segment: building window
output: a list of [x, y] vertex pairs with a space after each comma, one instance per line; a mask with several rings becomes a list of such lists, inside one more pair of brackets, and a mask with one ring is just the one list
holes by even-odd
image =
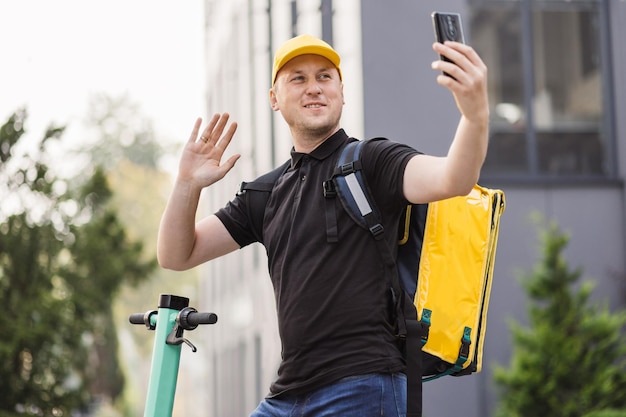
[[606, 109], [604, 93], [608, 81], [602, 58], [603, 45], [601, 29], [604, 24], [601, 1], [521, 0], [471, 0], [470, 39], [489, 67], [489, 88], [491, 127], [489, 150], [482, 174], [491, 177], [604, 177], [612, 175], [611, 152], [613, 144], [610, 109]]

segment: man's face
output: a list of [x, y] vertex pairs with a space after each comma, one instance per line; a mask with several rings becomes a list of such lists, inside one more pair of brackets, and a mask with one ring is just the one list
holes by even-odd
[[301, 133], [317, 136], [327, 136], [335, 132], [338, 128], [344, 102], [343, 87], [337, 68], [323, 56], [309, 54], [299, 56], [287, 62], [278, 73], [274, 87], [270, 91], [270, 102], [273, 109], [280, 112], [294, 134]]

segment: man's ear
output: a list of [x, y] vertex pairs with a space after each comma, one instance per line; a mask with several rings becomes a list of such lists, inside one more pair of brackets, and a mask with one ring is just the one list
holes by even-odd
[[269, 99], [271, 108], [275, 111], [277, 111], [279, 110], [278, 101], [276, 97], [276, 94], [273, 87], [269, 91]]

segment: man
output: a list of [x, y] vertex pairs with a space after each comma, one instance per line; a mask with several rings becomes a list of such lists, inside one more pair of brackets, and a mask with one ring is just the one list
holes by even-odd
[[[330, 178], [339, 153], [350, 139], [339, 124], [344, 101], [340, 57], [327, 43], [306, 34], [286, 41], [276, 52], [269, 99], [272, 110], [279, 111], [289, 126], [293, 141], [290, 165], [276, 182], [265, 207], [253, 207], [245, 193], [238, 195], [220, 211], [194, 223], [201, 189], [220, 181], [232, 168], [240, 155], [223, 160], [223, 155], [236, 130], [236, 123], [228, 124], [229, 114], [216, 114], [202, 131], [198, 118], [183, 152], [175, 185], [160, 225], [157, 257], [162, 267], [180, 270], [188, 269], [254, 242], [260, 242], [266, 247], [270, 274], [275, 291], [283, 359], [268, 396], [252, 416], [399, 416], [405, 414], [406, 391], [405, 364], [394, 335], [388, 281], [376, 244], [369, 233], [352, 221], [337, 199], [328, 201], [322, 193], [322, 183]], [[457, 131], [445, 158], [423, 155], [408, 146], [387, 140], [370, 142], [362, 150], [363, 171], [379, 210], [386, 230], [396, 230], [402, 208], [407, 202], [422, 203], [467, 194], [476, 182], [486, 153], [488, 132], [487, 69], [472, 47], [457, 43], [434, 43], [434, 51], [451, 59], [455, 64], [438, 59], [432, 65], [432, 69], [452, 75], [438, 75], [437, 82], [451, 91], [461, 114]], [[387, 243], [394, 246], [398, 237], [386, 232]], [[328, 204], [332, 204], [333, 224], [328, 221]], [[263, 217], [262, 225], [254, 221], [254, 213]]]

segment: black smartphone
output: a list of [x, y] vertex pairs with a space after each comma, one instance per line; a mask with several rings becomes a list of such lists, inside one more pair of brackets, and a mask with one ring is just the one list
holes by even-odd
[[[434, 12], [431, 14], [436, 40], [441, 43], [448, 41], [454, 41], [462, 43], [465, 43], [465, 40], [462, 25], [461, 17], [459, 13], [438, 12]], [[441, 59], [448, 62], [454, 62], [444, 56], [440, 55]], [[444, 72], [444, 75], [450, 75]]]

